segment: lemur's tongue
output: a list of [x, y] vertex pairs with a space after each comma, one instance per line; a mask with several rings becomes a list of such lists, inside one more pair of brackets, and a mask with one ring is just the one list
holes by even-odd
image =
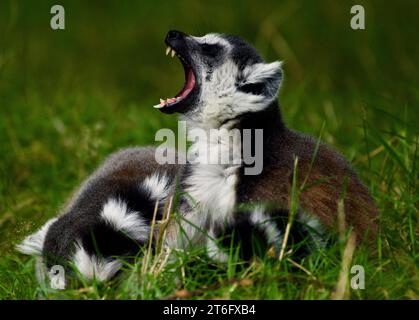
[[193, 89], [195, 85], [195, 76], [193, 72], [191, 67], [184, 65], [185, 71], [185, 83], [182, 89], [181, 90], [175, 97], [171, 98], [167, 98], [166, 100], [162, 99], [160, 99], [160, 104], [154, 106], [154, 108], [162, 108], [168, 106], [177, 102], [181, 100], [187, 96]]
[[186, 72], [186, 82], [183, 89], [182, 90], [179, 95], [179, 96], [183, 98], [185, 97], [191, 92], [195, 85], [195, 76], [192, 70], [193, 69], [189, 67], [187, 71]]

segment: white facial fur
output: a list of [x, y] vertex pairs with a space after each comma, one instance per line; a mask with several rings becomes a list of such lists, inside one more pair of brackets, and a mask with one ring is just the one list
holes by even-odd
[[[187, 117], [207, 128], [217, 128], [226, 121], [235, 119], [239, 115], [250, 112], [257, 112], [266, 108], [276, 97], [279, 89], [281, 70], [281, 63], [277, 61], [272, 63], [266, 63], [262, 62], [246, 65], [241, 71], [232, 56], [233, 45], [220, 35], [216, 34], [209, 34], [203, 37], [191, 37], [201, 45], [206, 44], [215, 44], [223, 48], [223, 54], [218, 58], [213, 67], [208, 66], [197, 53], [193, 54], [193, 58], [199, 65], [198, 75], [200, 82], [201, 90], [198, 105]], [[266, 85], [263, 94], [253, 94], [239, 89], [240, 86], [258, 83], [262, 83]]]
[[200, 37], [191, 36], [191, 38], [201, 44], [218, 44], [222, 45], [226, 47], [231, 47], [228, 41], [223, 38], [220, 34], [215, 33], [211, 33], [204, 36]]

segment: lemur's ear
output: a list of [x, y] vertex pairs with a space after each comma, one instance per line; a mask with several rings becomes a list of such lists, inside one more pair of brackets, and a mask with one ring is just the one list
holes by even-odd
[[244, 69], [242, 74], [243, 76], [241, 83], [239, 85], [239, 89], [244, 92], [251, 93], [257, 95], [273, 96], [277, 94], [282, 78], [282, 62], [278, 61], [270, 63], [258, 63], [248, 66]]

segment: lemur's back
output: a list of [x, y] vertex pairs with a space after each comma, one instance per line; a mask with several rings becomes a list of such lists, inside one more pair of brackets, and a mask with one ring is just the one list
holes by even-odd
[[242, 176], [239, 188], [239, 197], [252, 202], [265, 201], [274, 202], [285, 208], [289, 208], [295, 158], [298, 157], [297, 178], [297, 187], [303, 186], [299, 200], [299, 205], [305, 212], [314, 214], [325, 225], [329, 227], [335, 227], [339, 200], [343, 198], [345, 218], [348, 226], [352, 226], [359, 237], [363, 238], [368, 231], [368, 237], [374, 236], [376, 232], [376, 221], [378, 213], [374, 203], [367, 190], [347, 161], [336, 151], [324, 144], [320, 143], [317, 149], [317, 141], [310, 137], [285, 128], [277, 137], [269, 141], [265, 148], [264, 170], [260, 176]]

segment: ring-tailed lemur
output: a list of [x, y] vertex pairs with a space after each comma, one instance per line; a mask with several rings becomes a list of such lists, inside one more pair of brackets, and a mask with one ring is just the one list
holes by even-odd
[[[179, 165], [159, 165], [155, 159], [155, 148], [128, 148], [110, 155], [106, 160], [81, 186], [59, 215], [45, 223], [43, 227], [33, 234], [27, 237], [17, 248], [22, 253], [38, 256], [37, 269], [38, 278], [46, 281], [45, 275], [50, 276], [50, 270], [54, 270], [54, 266], [64, 266], [67, 275], [61, 281], [66, 281], [75, 270], [88, 280], [94, 278], [100, 281], [107, 280], [117, 273], [122, 266], [120, 258], [135, 257], [140, 253], [143, 245], [149, 240], [150, 232], [150, 223], [153, 218], [157, 200], [159, 205], [156, 215], [157, 219], [161, 219], [163, 207], [168, 198], [174, 191], [177, 176], [181, 169]], [[175, 153], [175, 150], [168, 150], [169, 153]], [[64, 288], [65, 283], [59, 285]]]
[[[177, 55], [184, 66], [186, 79], [184, 87], [176, 97], [161, 101], [156, 107], [165, 113], [179, 112], [187, 122], [191, 133], [197, 129], [222, 129], [216, 137], [195, 143], [190, 149], [202, 149], [200, 143], [222, 157], [225, 153], [234, 160], [229, 164], [188, 163], [185, 167], [173, 165], [158, 166], [155, 160], [154, 149], [129, 149], [110, 157], [101, 168], [88, 179], [60, 216], [49, 221], [36, 233], [25, 239], [19, 248], [23, 253], [41, 255], [47, 268], [63, 261], [73, 262], [79, 271], [87, 278], [94, 276], [100, 280], [108, 279], [119, 270], [120, 264], [113, 256], [135, 255], [139, 248], [149, 237], [149, 226], [155, 200], [163, 201], [173, 189], [175, 177], [180, 174], [182, 191], [187, 195], [182, 198], [178, 209], [183, 216], [181, 224], [173, 223], [168, 231], [167, 246], [185, 248], [185, 244], [206, 245], [209, 256], [224, 262], [228, 255], [223, 248], [238, 244], [243, 258], [250, 258], [255, 252], [253, 239], [257, 239], [262, 252], [269, 247], [277, 248], [282, 243], [290, 207], [295, 158], [298, 157], [298, 183], [307, 185], [299, 196], [297, 219], [290, 236], [295, 243], [308, 239], [313, 241], [297, 249], [302, 251], [322, 243], [323, 226], [333, 227], [336, 219], [338, 200], [344, 198], [344, 211], [347, 225], [352, 226], [359, 238], [375, 235], [377, 210], [367, 190], [342, 156], [322, 143], [316, 149], [316, 142], [311, 138], [288, 129], [282, 121], [276, 99], [282, 76], [279, 62], [265, 63], [254, 48], [236, 36], [210, 34], [203, 37], [193, 37], [177, 31], [170, 31], [166, 38], [167, 54]], [[263, 171], [257, 175], [246, 175], [241, 140], [234, 139], [233, 149], [225, 140], [247, 129], [263, 131]]]
[[[165, 39], [167, 47], [166, 54], [176, 55], [184, 66], [186, 80], [183, 89], [173, 98], [162, 100], [154, 107], [165, 113], [180, 113], [182, 119], [186, 121], [190, 133], [198, 129], [204, 130], [219, 129], [219, 138], [196, 142], [191, 148], [203, 149], [198, 144], [203, 144], [221, 158], [225, 152], [238, 160], [229, 164], [187, 163], [181, 182], [183, 191], [189, 195], [180, 206], [186, 222], [183, 226], [189, 240], [196, 244], [206, 242], [209, 254], [220, 260], [225, 260], [227, 256], [221, 248], [232, 243], [231, 236], [235, 232], [244, 242], [242, 254], [249, 257], [249, 250], [245, 247], [251, 244], [252, 232], [267, 245], [277, 247], [282, 240], [291, 202], [291, 186], [296, 171], [296, 185], [305, 186], [299, 195], [297, 220], [301, 226], [295, 225], [291, 236], [296, 240], [310, 234], [312, 239], [321, 242], [322, 227], [335, 227], [339, 200], [343, 199], [346, 224], [354, 229], [358, 238], [372, 238], [376, 231], [377, 209], [367, 190], [343, 156], [324, 144], [317, 146], [313, 138], [288, 129], [282, 120], [277, 101], [277, 96], [283, 75], [280, 62], [266, 63], [254, 48], [237, 36], [218, 34], [209, 34], [202, 37], [194, 37], [178, 31], [169, 31]], [[233, 131], [243, 133], [245, 129], [263, 130], [263, 171], [257, 175], [246, 175], [242, 144], [247, 142], [238, 139], [228, 146], [224, 143], [228, 135], [234, 135]], [[180, 245], [178, 233], [174, 231], [171, 246]], [[240, 209], [247, 204], [255, 205], [253, 209]], [[223, 236], [220, 247], [214, 240]], [[205, 230], [211, 237], [205, 237], [199, 229]], [[297, 171], [293, 167], [298, 156]], [[238, 147], [239, 153], [235, 152], [231, 146]], [[255, 141], [250, 143], [255, 148]]]

